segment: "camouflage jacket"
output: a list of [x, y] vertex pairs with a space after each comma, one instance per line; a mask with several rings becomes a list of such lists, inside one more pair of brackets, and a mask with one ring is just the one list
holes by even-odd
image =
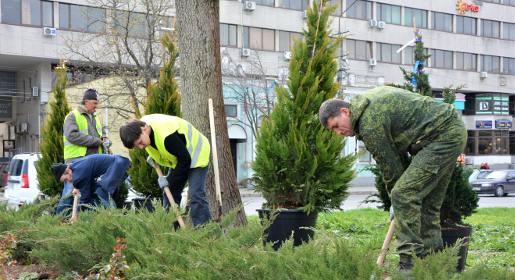
[[[457, 115], [453, 106], [442, 102], [438, 102], [431, 98], [397, 88], [384, 86], [376, 88], [360, 95], [354, 96], [350, 101], [351, 121], [357, 139], [363, 141], [367, 149], [373, 156], [381, 171], [389, 192], [405, 170], [403, 163], [406, 159], [408, 151], [413, 156], [442, 132], [446, 130], [451, 122]], [[425, 164], [419, 167], [434, 172], [438, 170], [438, 166], [433, 162], [434, 166]]]

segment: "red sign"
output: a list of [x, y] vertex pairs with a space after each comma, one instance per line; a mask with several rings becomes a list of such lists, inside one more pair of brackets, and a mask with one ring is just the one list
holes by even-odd
[[468, 4], [463, 0], [459, 0], [457, 4], [457, 9], [459, 14], [465, 14], [465, 12], [470, 10], [473, 12], [479, 12], [479, 6], [474, 5], [472, 4]]
[[465, 154], [460, 154], [460, 155], [457, 160], [458, 164], [466, 165], [465, 164]]

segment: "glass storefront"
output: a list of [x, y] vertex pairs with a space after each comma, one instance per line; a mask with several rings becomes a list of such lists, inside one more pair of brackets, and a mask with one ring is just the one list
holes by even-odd
[[472, 130], [468, 131], [468, 135], [467, 144], [465, 150], [466, 155], [510, 155], [509, 142], [509, 130]]

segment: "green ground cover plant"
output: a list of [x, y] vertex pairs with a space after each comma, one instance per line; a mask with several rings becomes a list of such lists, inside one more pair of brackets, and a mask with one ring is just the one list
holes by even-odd
[[[108, 210], [99, 209], [80, 214], [78, 222], [71, 225], [57, 217], [43, 214], [52, 208], [56, 201], [48, 200], [39, 205], [31, 204], [22, 206], [18, 211], [6, 209], [5, 204], [0, 204], [0, 234], [11, 232], [18, 236], [18, 247], [12, 254], [22, 264], [28, 262], [57, 266], [67, 273], [75, 272], [83, 277], [98, 273], [112, 261], [113, 249], [121, 237], [127, 245], [123, 251], [130, 273], [121, 276], [127, 279], [312, 279], [314, 275], [326, 279], [372, 279], [383, 279], [388, 275], [393, 279], [405, 279], [396, 269], [398, 256], [389, 253], [384, 267], [380, 268], [375, 264], [388, 227], [388, 213], [377, 209], [366, 209], [320, 213], [315, 240], [294, 249], [291, 241], [287, 242], [277, 253], [269, 245], [263, 248], [261, 240], [263, 228], [257, 216], [250, 218], [247, 226], [230, 230], [225, 234], [215, 222], [197, 230], [173, 230], [174, 213], [168, 213], [159, 205], [155, 205], [155, 212], [116, 209]], [[508, 228], [514, 229], [512, 218], [515, 214], [515, 209], [510, 208], [481, 209], [465, 221], [475, 227], [469, 254], [482, 254], [478, 260], [469, 261], [465, 271], [459, 274], [455, 270], [456, 262], [455, 249], [451, 248], [439, 254], [430, 256], [424, 261], [416, 261], [415, 276], [419, 279], [515, 279], [515, 262], [507, 256], [515, 254], [513, 243], [502, 236], [490, 238], [488, 242], [474, 236], [482, 236], [492, 232], [503, 232]], [[222, 226], [227, 228], [235, 216], [232, 214], [222, 220]], [[505, 251], [494, 251], [499, 248]]]

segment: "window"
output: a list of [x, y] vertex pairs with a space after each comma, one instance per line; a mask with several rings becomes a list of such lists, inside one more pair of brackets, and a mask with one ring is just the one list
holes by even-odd
[[[515, 0], [503, 0], [503, 4], [508, 5], [515, 6]], [[488, 0], [487, 2], [489, 2]]]
[[401, 24], [401, 7], [392, 5], [384, 4], [377, 3], [377, 16], [379, 21], [383, 21], [387, 23], [400, 24]]
[[67, 29], [88, 32], [102, 32], [104, 25], [103, 21], [106, 15], [105, 10], [100, 8], [88, 7], [75, 5], [65, 4], [60, 3], [59, 5], [60, 29]]
[[476, 29], [477, 25], [477, 19], [468, 17], [460, 16], [456, 16], [456, 32], [459, 33], [464, 34], [477, 35]]
[[349, 39], [346, 39], [346, 51], [348, 54], [347, 58], [351, 59], [366, 60], [370, 59], [372, 57], [371, 52], [371, 47], [372, 43], [370, 42], [353, 40]]
[[53, 6], [52, 2], [33, 0], [1, 0], [1, 19], [3, 23], [21, 24], [25, 25], [53, 27]]
[[500, 129], [498, 130], [482, 130], [468, 131], [468, 137], [465, 154], [469, 155], [481, 155], [504, 154], [509, 154], [509, 130]]
[[274, 0], [252, 0], [257, 4], [271, 6], [275, 6], [275, 4]]
[[503, 58], [503, 73], [510, 74], [515, 74], [515, 58]]
[[501, 1], [507, 1], [505, 0], [482, 0], [485, 2], [497, 3], [501, 3]]
[[482, 36], [486, 37], [499, 38], [500, 38], [500, 22], [487, 20], [482, 20], [481, 23]]
[[237, 117], [237, 105], [227, 105], [226, 103], [225, 107], [226, 117]]
[[307, 9], [309, 5], [309, 0], [278, 0], [279, 6], [279, 7], [292, 9], [299, 10], [307, 10]]
[[237, 46], [237, 27], [236, 25], [224, 24], [220, 24], [220, 45], [223, 46]]
[[275, 51], [275, 31], [273, 30], [257, 28], [249, 27], [243, 27], [243, 47], [246, 48], [257, 49], [268, 50]]
[[413, 26], [414, 26], [413, 22], [413, 18], [415, 18], [416, 22], [416, 26], [422, 28], [427, 28], [427, 11], [423, 10], [409, 8], [405, 8], [405, 16], [404, 25]]
[[[405, 60], [404, 64], [410, 65], [414, 65], [414, 53], [415, 47], [411, 46], [409, 46], [404, 49], [404, 56]], [[428, 51], [427, 49], [424, 49], [424, 54], [427, 55]]]
[[456, 52], [456, 69], [471, 71], [477, 71], [477, 55], [475, 54], [466, 53], [460, 52]]
[[433, 48], [431, 58], [432, 60], [431, 65], [432, 67], [441, 68], [445, 68], [452, 69], [453, 67], [453, 62], [452, 51], [434, 50]]
[[499, 63], [500, 65], [500, 57], [496, 56], [481, 55], [483, 56], [480, 57], [482, 58], [481, 65], [481, 71], [485, 71], [491, 73], [499, 73], [500, 69], [498, 68], [500, 68]]
[[452, 16], [453, 15], [434, 12], [432, 14], [432, 29], [443, 31], [451, 32], [453, 31], [452, 26]]
[[402, 46], [400, 45], [394, 45], [381, 43], [377, 43], [378, 49], [378, 61], [392, 63], [396, 63], [400, 64], [401, 62], [401, 53], [397, 53], [397, 50]]
[[506, 39], [515, 40], [515, 24], [509, 23], [503, 23], [503, 39]]
[[278, 31], [279, 33], [279, 51], [284, 52], [290, 52], [293, 45], [293, 40], [296, 39], [301, 38], [302, 41], [304, 41], [304, 36], [302, 33], [290, 32], [282, 31]]
[[[349, 8], [346, 13], [345, 16], [350, 18], [367, 19], [372, 19], [372, 2], [366, 1], [358, 1], [353, 5], [351, 4], [355, 1], [347, 1], [346, 5], [346, 9]], [[350, 8], [348, 6], [352, 5]], [[341, 10], [340, 13], [341, 15]]]

